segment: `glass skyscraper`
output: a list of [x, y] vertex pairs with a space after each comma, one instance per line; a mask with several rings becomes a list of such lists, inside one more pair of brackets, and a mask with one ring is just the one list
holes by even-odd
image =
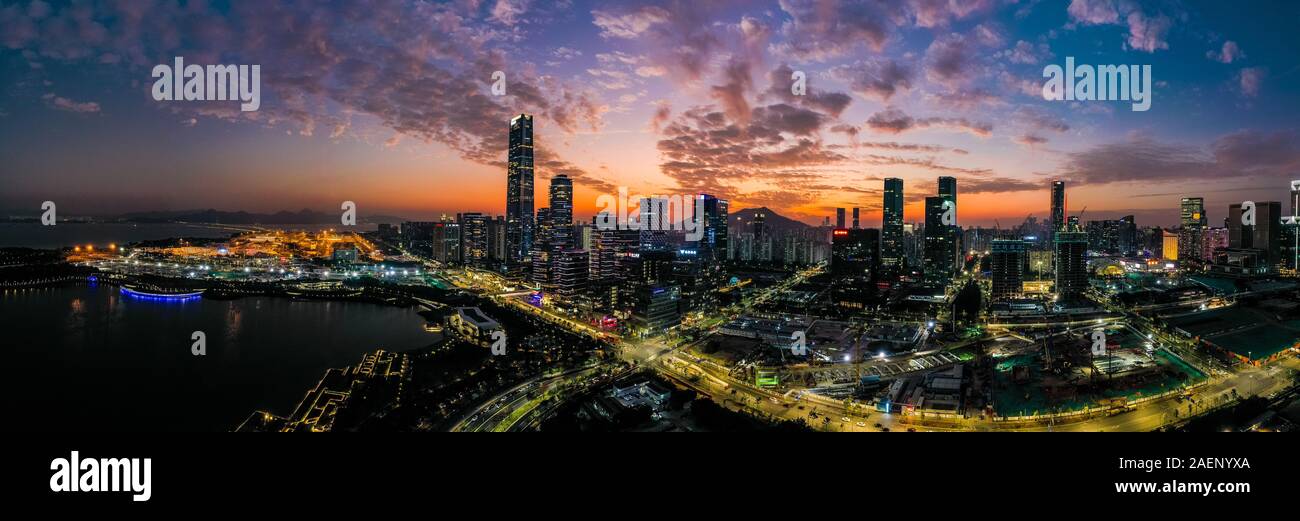
[[509, 134], [508, 162], [507, 166], [506, 235], [508, 262], [513, 267], [518, 266], [527, 255], [532, 245], [534, 225], [534, 161], [533, 138], [533, 116], [521, 114], [511, 120]]

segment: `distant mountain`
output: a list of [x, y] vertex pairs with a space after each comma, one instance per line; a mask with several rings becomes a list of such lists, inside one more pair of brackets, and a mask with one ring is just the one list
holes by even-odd
[[764, 214], [765, 229], [773, 233], [785, 233], [809, 229], [810, 226], [802, 222], [785, 217], [766, 207], [742, 209], [731, 213], [729, 219], [729, 230], [735, 230], [750, 231], [749, 226], [755, 215]]
[[[340, 219], [340, 213], [328, 213], [305, 209], [296, 212], [282, 211], [271, 214], [252, 213], [243, 211], [232, 212], [207, 209], [197, 210], [137, 212], [124, 214], [118, 217], [120, 221], [143, 223], [176, 222], [235, 224], [338, 224]], [[358, 223], [386, 223], [393, 224], [404, 222], [403, 218], [391, 216], [377, 215], [373, 216], [358, 216]]]

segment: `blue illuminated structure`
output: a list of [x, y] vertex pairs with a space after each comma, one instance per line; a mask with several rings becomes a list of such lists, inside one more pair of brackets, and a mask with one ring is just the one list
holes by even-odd
[[204, 290], [182, 293], [153, 293], [136, 290], [124, 286], [121, 289], [121, 293], [136, 299], [175, 302], [181, 302], [199, 299]]

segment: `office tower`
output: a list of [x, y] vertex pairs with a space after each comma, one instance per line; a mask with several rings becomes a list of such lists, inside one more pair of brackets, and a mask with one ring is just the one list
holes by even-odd
[[1203, 197], [1188, 197], [1181, 200], [1180, 209], [1180, 228], [1178, 250], [1180, 257], [1184, 264], [1194, 268], [1198, 266], [1205, 260], [1201, 258], [1203, 229], [1208, 225], [1208, 219], [1205, 213]]
[[1295, 180], [1291, 182], [1293, 188], [1290, 193], [1290, 205], [1289, 214], [1285, 214], [1282, 229], [1282, 235], [1281, 254], [1283, 267], [1292, 270], [1300, 269], [1300, 180]]
[[844, 208], [836, 208], [836, 229], [842, 229], [846, 227], [846, 216]]
[[947, 285], [955, 272], [956, 252], [955, 234], [950, 230], [955, 226], [945, 225], [942, 220], [945, 198], [941, 196], [925, 198], [924, 260], [924, 275], [927, 283]]
[[1089, 249], [1100, 254], [1115, 254], [1121, 252], [1119, 247], [1122, 224], [1120, 220], [1099, 220], [1097, 221], [1088, 221], [1085, 231], [1088, 237]]
[[938, 177], [938, 195], [955, 204], [957, 203], [957, 181], [955, 177], [946, 176]]
[[1088, 286], [1087, 251], [1088, 243], [1087, 234], [1082, 232], [1059, 232], [1056, 239], [1056, 294], [1062, 299], [1074, 298], [1082, 294]]
[[1217, 228], [1208, 228], [1204, 230], [1201, 256], [1208, 261], [1212, 261], [1220, 250], [1226, 249], [1230, 247], [1229, 235], [1230, 229], [1222, 226]]
[[463, 213], [458, 215], [457, 219], [460, 224], [461, 232], [461, 252], [462, 260], [465, 264], [477, 267], [485, 266], [488, 262], [489, 248], [488, 238], [489, 218], [482, 213]]
[[853, 229], [860, 229], [860, 208], [854, 207], [852, 213], [852, 225]]
[[1049, 240], [1053, 240], [1056, 232], [1064, 230], [1066, 223], [1066, 215], [1067, 209], [1066, 202], [1065, 185], [1064, 181], [1053, 181], [1051, 187], [1051, 212], [1050, 221]]
[[532, 248], [527, 259], [528, 267], [528, 280], [548, 292], [554, 288], [550, 285], [550, 263], [555, 250], [551, 245], [553, 226], [550, 207], [538, 208], [534, 225]]
[[680, 323], [680, 312], [679, 308], [680, 290], [676, 285], [646, 285], [638, 287], [633, 294], [633, 310], [630, 318], [634, 327], [648, 334], [656, 334], [676, 326]]
[[665, 250], [670, 249], [671, 238], [669, 232], [671, 226], [670, 199], [666, 197], [642, 198], [638, 206], [638, 213], [640, 240], [640, 249], [645, 250]]
[[1123, 216], [1119, 221], [1118, 247], [1122, 255], [1133, 255], [1141, 249], [1138, 245], [1138, 238], [1139, 236], [1134, 215]]
[[1253, 249], [1260, 250], [1259, 260], [1269, 266], [1277, 264], [1281, 259], [1281, 203], [1276, 201], [1255, 203], [1255, 225], [1242, 225], [1242, 204], [1234, 204], [1229, 206], [1228, 229], [1228, 248], [1233, 249]]
[[838, 306], [862, 310], [868, 300], [880, 266], [880, 231], [876, 229], [837, 229], [832, 232], [831, 272], [834, 286], [834, 301]]
[[554, 294], [565, 302], [572, 303], [578, 300], [584, 293], [588, 286], [589, 274], [589, 253], [584, 250], [567, 249], [551, 253], [551, 283], [554, 289]]
[[445, 265], [458, 264], [462, 262], [461, 250], [462, 246], [461, 229], [461, 224], [457, 222], [443, 222], [434, 223], [432, 251], [432, 258]]
[[550, 226], [550, 240], [552, 248], [573, 248], [575, 244], [573, 233], [573, 184], [571, 179], [563, 174], [558, 174], [551, 179], [549, 190]]
[[765, 224], [766, 218], [764, 212], [756, 212], [751, 221], [751, 229], [756, 237], [755, 238], [760, 240], [766, 236]]
[[1161, 230], [1161, 257], [1167, 261], [1179, 261], [1179, 235], [1175, 234], [1166, 230]]
[[704, 227], [704, 235], [700, 245], [701, 249], [705, 251], [708, 259], [715, 262], [727, 259], [728, 245], [728, 202], [708, 194], [700, 194], [703, 201], [704, 214], [700, 222]]
[[508, 253], [506, 237], [506, 232], [507, 228], [504, 216], [500, 215], [487, 219], [487, 239], [488, 257], [489, 263], [493, 269], [499, 269], [506, 261], [508, 257]]
[[1026, 278], [1028, 243], [1022, 240], [993, 240], [990, 247], [991, 281], [991, 298], [995, 301], [1001, 301], [1021, 297], [1023, 293], [1023, 283]]
[[532, 247], [534, 228], [534, 177], [533, 116], [521, 113], [510, 121], [507, 173], [507, 195], [505, 216], [507, 225], [506, 238], [509, 260], [512, 267], [518, 266], [529, 253]]
[[435, 221], [410, 221], [402, 223], [400, 232], [401, 242], [406, 248], [418, 254], [431, 256]]
[[957, 181], [955, 177], [941, 176], [937, 182], [939, 196], [952, 203], [954, 215], [954, 224], [947, 227], [947, 232], [951, 235], [950, 239], [953, 257], [951, 274], [955, 274], [964, 263], [963, 253], [966, 249], [962, 243], [963, 239], [960, 227], [957, 223], [956, 216], [958, 206], [957, 189]]
[[884, 182], [881, 255], [883, 263], [892, 266], [899, 266], [906, 257], [904, 249], [904, 203], [903, 180], [898, 178], [886, 178]]

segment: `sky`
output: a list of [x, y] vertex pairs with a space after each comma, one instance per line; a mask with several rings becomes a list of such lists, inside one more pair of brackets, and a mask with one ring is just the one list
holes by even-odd
[[[1139, 225], [1175, 225], [1181, 196], [1204, 196], [1211, 224], [1221, 223], [1232, 202], [1286, 200], [1290, 179], [1300, 179], [1300, 63], [1299, 2], [1135, 1], [1127, 0], [633, 1], [523, 0], [304, 2], [135, 0], [64, 2], [0, 2], [0, 212], [38, 215], [42, 201], [56, 201], [61, 216], [210, 208], [232, 211], [337, 210], [343, 201], [354, 201], [361, 215], [396, 215], [419, 220], [468, 211], [504, 212], [508, 126], [512, 114], [535, 114], [537, 207], [545, 207], [548, 178], [563, 173], [575, 179], [575, 214], [590, 217], [598, 196], [626, 187], [635, 195], [709, 193], [728, 199], [733, 209], [762, 206], [815, 225], [838, 207], [863, 207], [864, 226], [879, 226], [883, 178], [905, 179], [905, 221], [922, 220], [922, 203], [943, 174], [958, 178], [958, 224], [1015, 226], [1030, 214], [1046, 218], [1052, 179], [1068, 183], [1069, 213], [1087, 220], [1136, 215]], [[155, 101], [150, 70], [179, 56], [192, 65], [258, 64], [261, 71], [261, 107], [244, 113], [236, 101]], [[1139, 113], [1123, 101], [1055, 101], [1042, 98], [1043, 68], [1066, 60], [1093, 65], [1151, 65], [1151, 109]], [[495, 71], [505, 73], [505, 95], [493, 93]], [[802, 96], [792, 92], [796, 72], [806, 79]]]

